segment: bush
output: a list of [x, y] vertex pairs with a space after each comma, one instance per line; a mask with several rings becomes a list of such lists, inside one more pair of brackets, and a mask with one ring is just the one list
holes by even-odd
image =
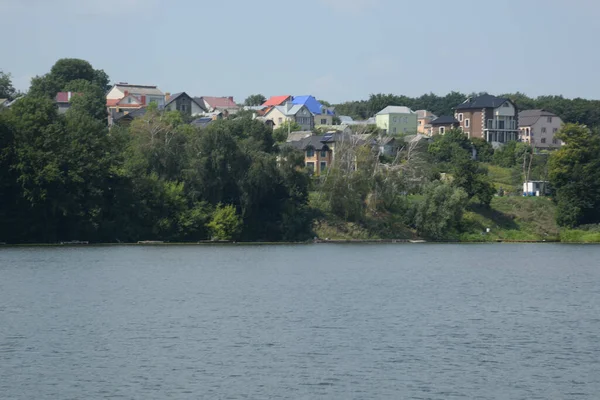
[[219, 205], [213, 215], [212, 219], [208, 225], [208, 226], [211, 231], [213, 239], [220, 240], [235, 240], [240, 234], [242, 227], [242, 222], [233, 205], [227, 205], [225, 206]]

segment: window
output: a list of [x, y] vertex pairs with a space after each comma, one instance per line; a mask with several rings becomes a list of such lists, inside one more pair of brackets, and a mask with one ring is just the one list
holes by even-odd
[[182, 112], [186, 112], [186, 104], [181, 104], [181, 108], [180, 106]]
[[127, 101], [128, 104], [131, 104], [132, 102], [132, 100], [130, 96]]
[[542, 144], [545, 144], [546, 142], [546, 138], [542, 138], [541, 141]]
[[552, 143], [554, 144], [558, 144], [558, 140], [555, 138], [553, 138]]
[[327, 162], [322, 161], [321, 163], [320, 161], [320, 173], [322, 173], [326, 171], [327, 167]]
[[499, 120], [498, 122], [497, 120], [498, 127], [497, 125], [497, 129], [503, 129], [501, 130], [505, 129], [505, 121], [503, 120]]
[[321, 123], [322, 125], [326, 125], [327, 123], [327, 119], [321, 119]]
[[283, 118], [281, 117], [278, 118], [278, 123], [281, 124], [282, 124], [283, 120]]
[[510, 107], [510, 104], [508, 102], [506, 102], [501, 106], [506, 108]]
[[393, 117], [393, 122], [396, 123], [397, 121], [397, 117]]
[[547, 121], [548, 123], [552, 123], [552, 117], [550, 116], [551, 117], [547, 117]]
[[459, 122], [463, 122], [463, 115], [464, 114], [460, 113], [458, 114], [458, 118], [457, 118]]
[[306, 150], [306, 156], [309, 157], [314, 157], [315, 153], [314, 148], [311, 147]]
[[327, 150], [321, 150], [320, 155], [323, 158], [327, 157]]
[[470, 119], [466, 119], [465, 118], [464, 123], [465, 128], [469, 128], [470, 126]]
[[440, 128], [439, 126], [439, 134], [442, 135], [445, 133], [445, 127], [441, 126]]
[[306, 166], [311, 172], [314, 172], [315, 164], [314, 162], [308, 162], [307, 161]]
[[404, 117], [404, 122], [405, 124], [408, 123], [408, 117]]
[[546, 133], [546, 127], [542, 127], [541, 129], [541, 133]]
[[422, 122], [424, 121], [420, 120], [418, 122], [419, 125], [422, 125]]
[[394, 134], [397, 133], [397, 128], [395, 127], [394, 126], [393, 131]]
[[553, 132], [554, 134], [557, 133], [558, 129], [559, 128], [553, 128]]

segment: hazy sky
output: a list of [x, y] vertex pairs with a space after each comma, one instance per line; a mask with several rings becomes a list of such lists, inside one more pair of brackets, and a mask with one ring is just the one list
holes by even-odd
[[600, 0], [411, 0], [261, 0], [0, 0], [0, 16], [2, 35], [0, 42], [0, 69], [12, 73], [15, 86], [25, 91], [32, 76], [46, 73], [57, 59], [67, 57], [87, 59], [96, 68], [104, 69], [113, 81], [158, 85], [165, 92], [185, 91], [194, 96], [234, 96], [239, 103], [248, 95], [311, 94], [331, 102], [366, 98], [369, 94], [382, 92], [414, 96], [429, 92], [444, 94], [450, 91], [498, 93], [520, 91], [530, 95], [562, 94], [568, 97], [600, 98], [600, 82], [598, 78], [600, 26]]

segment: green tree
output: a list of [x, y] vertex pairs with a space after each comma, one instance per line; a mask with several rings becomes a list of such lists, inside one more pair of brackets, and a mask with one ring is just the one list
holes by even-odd
[[245, 99], [244, 104], [246, 106], [259, 106], [266, 102], [266, 100], [267, 100], [265, 96], [261, 94], [253, 94], [255, 95], [251, 95]]
[[471, 138], [471, 142], [476, 150], [477, 160], [481, 162], [491, 162], [493, 158], [494, 150], [491, 144], [484, 139], [480, 138]]
[[212, 237], [217, 240], [234, 240], [238, 238], [242, 228], [242, 221], [239, 215], [237, 214], [235, 206], [231, 205], [224, 205], [219, 204], [216, 209], [211, 220], [208, 225], [212, 234]]
[[288, 137], [288, 133], [294, 132], [302, 130], [301, 126], [295, 121], [285, 121], [277, 128], [273, 130], [273, 137], [277, 143], [282, 143], [286, 142]]
[[454, 129], [447, 132], [443, 135], [439, 135], [435, 136], [433, 141], [429, 146], [428, 152], [433, 156], [435, 161], [444, 163], [452, 161], [452, 160], [457, 157], [463, 158], [472, 156], [472, 150], [473, 146], [465, 134], [461, 131], [457, 129]]
[[554, 199], [557, 204], [557, 222], [562, 226], [574, 227], [578, 225], [600, 223], [600, 133], [596, 130], [592, 130], [583, 125], [565, 124], [556, 136], [566, 144], [551, 155], [549, 162], [549, 175], [552, 186], [556, 192]]
[[90, 63], [84, 60], [76, 59], [60, 59], [54, 65], [49, 73], [42, 76], [34, 77], [31, 82], [31, 86], [28, 95], [53, 98], [58, 92], [67, 90], [67, 84], [73, 81], [82, 80], [96, 85], [102, 91], [107, 91], [109, 79], [105, 72], [101, 70], [95, 70]]
[[4, 71], [0, 70], [0, 99], [7, 99], [11, 100], [15, 98], [17, 94], [17, 92], [12, 83], [11, 74], [3, 72]]
[[480, 203], [488, 207], [495, 193], [495, 189], [489, 179], [486, 168], [479, 163], [467, 157], [460, 157], [454, 159], [452, 163], [453, 186], [460, 188], [467, 194], [469, 199], [473, 198], [477, 198]]
[[414, 225], [420, 235], [437, 240], [445, 239], [450, 237], [459, 230], [460, 224], [467, 200], [468, 196], [463, 190], [437, 181], [425, 185], [423, 196], [423, 200], [417, 203], [414, 215]]

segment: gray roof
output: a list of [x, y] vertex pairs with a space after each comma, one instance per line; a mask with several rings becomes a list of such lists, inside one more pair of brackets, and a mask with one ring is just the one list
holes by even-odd
[[409, 108], [404, 106], [388, 106], [376, 114], [378, 115], [397, 114], [413, 114], [416, 113]]
[[487, 94], [486, 94], [473, 98], [469, 98], [462, 103], [456, 106], [456, 110], [472, 109], [495, 108], [499, 107], [506, 102], [511, 100], [506, 98], [502, 98]]
[[141, 117], [145, 115], [147, 110], [145, 107], [144, 108], [140, 108], [130, 112], [122, 115], [117, 118], [114, 119], [115, 122], [119, 121], [123, 119], [133, 119]]
[[287, 138], [287, 142], [293, 142], [300, 141], [314, 134], [310, 131], [294, 131], [296, 132], [291, 132], [289, 133]]
[[201, 117], [193, 120], [190, 124], [196, 127], [203, 128], [207, 127], [209, 125], [215, 121], [210, 117]]
[[140, 85], [120, 84], [116, 84], [115, 87], [122, 91], [127, 91], [130, 93], [142, 95], [164, 95], [164, 93], [155, 86]]
[[455, 124], [459, 124], [459, 121], [453, 116], [441, 116], [436, 119], [430, 122], [431, 125], [442, 125]]
[[309, 136], [304, 138], [300, 140], [292, 141], [288, 141], [287, 144], [292, 147], [300, 150], [304, 150], [310, 147], [314, 148], [315, 150], [328, 149], [327, 142], [327, 135], [315, 135]]
[[556, 115], [548, 111], [541, 109], [535, 109], [533, 110], [524, 110], [519, 113], [519, 126], [531, 126], [535, 124], [541, 117], [557, 117]]
[[437, 116], [431, 112], [427, 110], [416, 110], [417, 116], [419, 119], [428, 118], [434, 119], [438, 117]]
[[273, 107], [283, 113], [284, 115], [288, 116], [292, 116], [297, 114], [301, 109], [305, 107], [303, 104], [297, 104], [299, 105], [295, 105], [291, 106], [288, 110], [287, 106], [279, 106]]

